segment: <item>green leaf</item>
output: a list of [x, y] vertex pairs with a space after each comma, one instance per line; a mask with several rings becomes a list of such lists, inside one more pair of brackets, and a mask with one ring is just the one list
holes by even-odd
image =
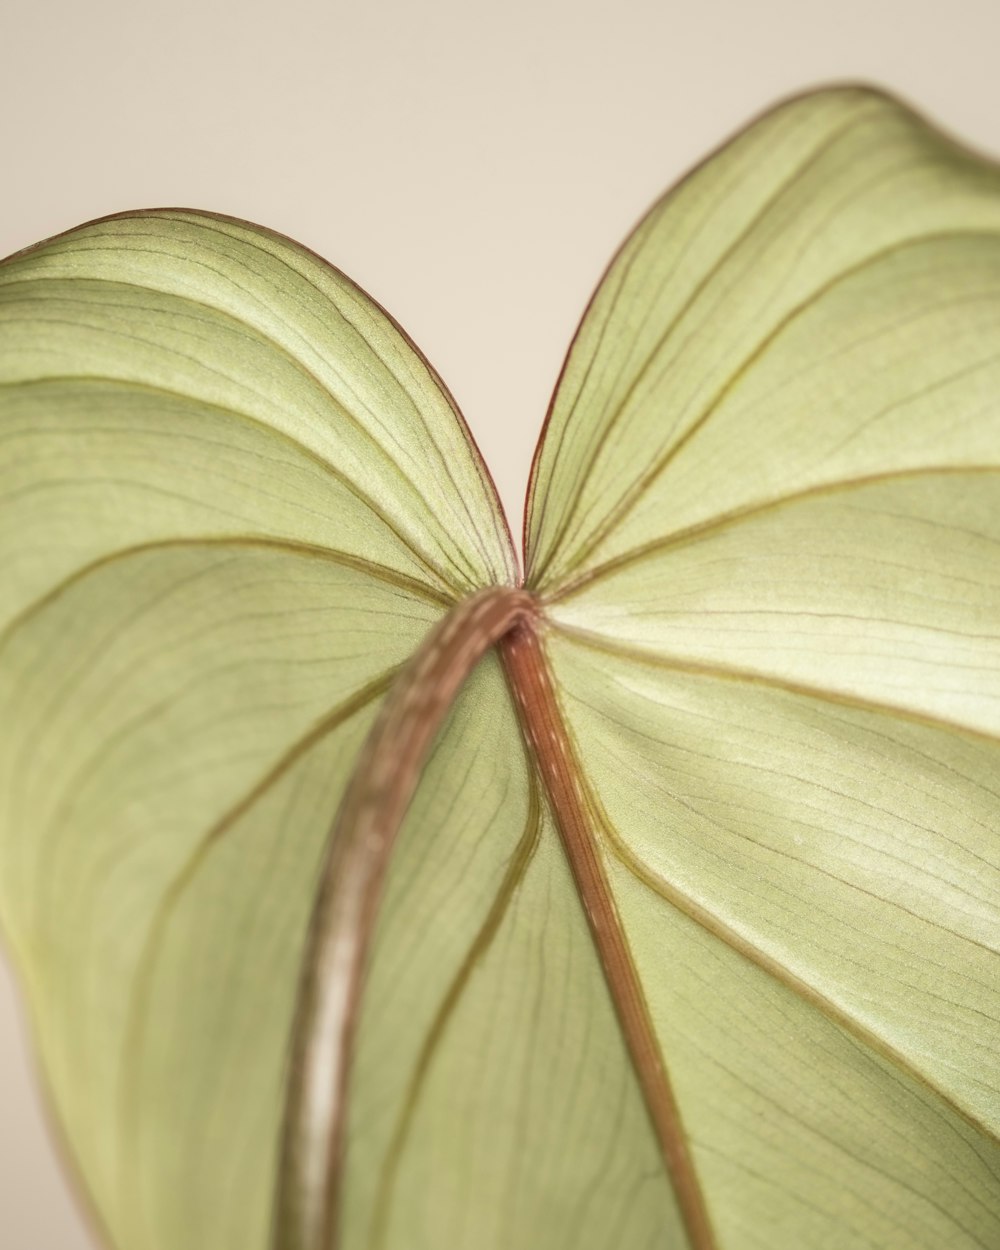
[[822, 92], [768, 115], [652, 210], [609, 271], [572, 347], [532, 482], [529, 563], [552, 625], [548, 655], [584, 776], [611, 887], [671, 1075], [721, 1246], [986, 1246], [1000, 1243], [1000, 961], [1000, 793], [1000, 177], [892, 101], [866, 91]]
[[233, 220], [173, 210], [108, 218], [18, 254], [0, 266], [0, 796], [0, 916], [28, 998], [50, 1096], [88, 1198], [116, 1250], [411, 1250], [644, 1250], [993, 1247], [1000, 1240], [1000, 375], [1000, 173], [879, 92], [845, 87], [800, 98], [763, 117], [653, 207], [604, 277], [571, 348], [536, 459], [529, 496], [525, 592], [490, 479], [445, 391], [396, 326], [343, 276], [287, 239]]
[[50, 1092], [88, 1193], [115, 1246], [264, 1246], [274, 1185], [286, 1056], [303, 946], [324, 841], [359, 747], [392, 676], [454, 599], [478, 586], [513, 579], [514, 558], [488, 478], [430, 369], [367, 296], [306, 251], [258, 228], [191, 213], [155, 213], [102, 221], [12, 259], [0, 270], [1, 564], [5, 571], [0, 659], [0, 794], [4, 795], [0, 888], [5, 931], [22, 971]]

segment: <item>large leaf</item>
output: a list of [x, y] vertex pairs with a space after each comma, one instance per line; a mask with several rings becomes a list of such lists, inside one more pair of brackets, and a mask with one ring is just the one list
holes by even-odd
[[5, 571], [0, 642], [0, 902], [29, 1002], [52, 1099], [88, 1196], [117, 1250], [327, 1250], [502, 1250], [994, 1247], [1000, 1231], [1000, 174], [877, 92], [826, 90], [776, 109], [654, 207], [609, 269], [573, 343], [541, 442], [529, 495], [525, 594], [489, 480], [440, 384], [395, 326], [342, 276], [293, 244], [246, 224], [190, 213], [137, 214], [93, 224], [12, 258], [0, 270], [0, 554]]

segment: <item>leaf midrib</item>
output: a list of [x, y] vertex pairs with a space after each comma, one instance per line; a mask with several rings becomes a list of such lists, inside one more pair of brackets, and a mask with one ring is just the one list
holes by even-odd
[[587, 784], [559, 705], [550, 666], [540, 632], [541, 620], [517, 623], [498, 643], [526, 740], [530, 747], [555, 818], [563, 850], [584, 910], [596, 952], [681, 1218], [694, 1250], [716, 1250], [717, 1242], [703, 1188], [693, 1158], [687, 1133], [628, 940], [604, 867], [587, 800]]

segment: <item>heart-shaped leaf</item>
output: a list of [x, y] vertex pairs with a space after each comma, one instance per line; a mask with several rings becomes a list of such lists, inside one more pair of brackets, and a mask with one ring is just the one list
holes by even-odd
[[4, 927], [21, 969], [51, 1096], [91, 1204], [118, 1249], [521, 1250], [982, 1247], [1000, 1245], [1000, 745], [1000, 174], [876, 91], [836, 88], [782, 106], [745, 131], [652, 209], [609, 269], [574, 340], [546, 426], [529, 489], [525, 590], [488, 476], [441, 384], [395, 325], [344, 277], [296, 245], [254, 226], [185, 211], [132, 214], [92, 224], [13, 257], [0, 268], [0, 707], [0, 898]]

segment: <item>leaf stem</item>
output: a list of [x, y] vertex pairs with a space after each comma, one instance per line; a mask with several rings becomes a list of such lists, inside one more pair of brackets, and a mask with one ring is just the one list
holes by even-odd
[[272, 1250], [329, 1250], [337, 1245], [339, 1192], [344, 1147], [349, 1067], [368, 951], [389, 858], [434, 739], [467, 677], [490, 647], [497, 645], [529, 747], [551, 805], [613, 1002], [693, 1250], [716, 1250], [716, 1243], [678, 1109], [635, 968], [594, 839], [595, 820], [551, 680], [540, 632], [542, 625], [538, 601], [529, 591], [495, 586], [458, 603], [433, 630], [394, 683], [359, 758], [332, 829], [310, 927], [294, 1025], [271, 1243]]
[[346, 1117], [348, 1069], [367, 955], [389, 857], [434, 738], [464, 682], [485, 652], [515, 625], [535, 612], [535, 599], [528, 592], [510, 587], [492, 587], [458, 603], [430, 634], [394, 684], [358, 760], [332, 829], [309, 932], [294, 1024], [271, 1243], [273, 1250], [327, 1250], [336, 1245], [338, 1197]]

